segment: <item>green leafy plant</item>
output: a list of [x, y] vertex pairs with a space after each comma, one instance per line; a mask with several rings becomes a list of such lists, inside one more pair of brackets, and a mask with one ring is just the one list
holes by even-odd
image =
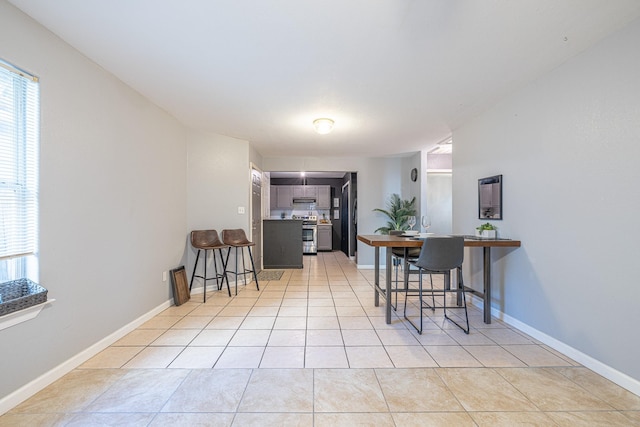
[[416, 216], [416, 207], [415, 209], [416, 198], [414, 197], [410, 200], [403, 200], [398, 194], [394, 193], [389, 198], [387, 202], [387, 209], [376, 208], [372, 211], [382, 213], [387, 216], [388, 220], [386, 225], [375, 230], [375, 232], [379, 232], [382, 234], [388, 234], [392, 230], [407, 230], [409, 227], [407, 223], [408, 216]]
[[487, 230], [497, 230], [497, 228], [493, 225], [490, 223], [485, 223], [475, 228], [481, 232]]

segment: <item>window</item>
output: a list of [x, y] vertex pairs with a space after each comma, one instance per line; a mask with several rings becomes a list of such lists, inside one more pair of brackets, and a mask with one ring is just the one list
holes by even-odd
[[38, 282], [38, 178], [39, 148], [39, 87], [37, 78], [5, 62], [0, 59], [0, 283], [21, 278], [27, 278]]

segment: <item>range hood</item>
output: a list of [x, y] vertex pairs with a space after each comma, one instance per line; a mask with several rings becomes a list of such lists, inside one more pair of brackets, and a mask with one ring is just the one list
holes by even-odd
[[294, 197], [293, 200], [292, 200], [294, 204], [309, 204], [316, 203], [316, 199], [312, 197]]

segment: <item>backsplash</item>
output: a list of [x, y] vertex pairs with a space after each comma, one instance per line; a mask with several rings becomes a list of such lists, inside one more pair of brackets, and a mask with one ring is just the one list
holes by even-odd
[[331, 210], [326, 210], [304, 209], [306, 210], [298, 209], [291, 209], [287, 210], [275, 209], [270, 210], [270, 218], [281, 218], [282, 213], [284, 212], [286, 218], [290, 218], [294, 215], [299, 216], [313, 215], [317, 216], [318, 220], [325, 219], [331, 219]]

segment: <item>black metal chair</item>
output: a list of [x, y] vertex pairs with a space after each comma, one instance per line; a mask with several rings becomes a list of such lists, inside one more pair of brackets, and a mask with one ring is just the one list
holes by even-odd
[[[403, 291], [408, 292], [409, 275], [418, 271], [412, 271], [410, 261], [415, 261], [418, 257], [420, 253], [420, 248], [411, 248], [393, 247], [395, 248], [390, 248], [392, 252], [392, 265], [394, 266], [395, 278], [393, 283], [394, 287], [393, 293], [395, 302], [391, 303], [393, 310], [397, 310], [397, 301], [399, 277], [398, 278], [400, 268], [402, 267], [403, 273]], [[405, 232], [402, 230], [390, 230], [388, 235], [401, 235]]]
[[[229, 247], [225, 263], [227, 266], [232, 247], [235, 248], [235, 271], [227, 271], [227, 274], [235, 274], [235, 293], [237, 296], [238, 276], [243, 273], [244, 285], [248, 283], [246, 279], [246, 273], [252, 273], [256, 283], [257, 290], [259, 290], [259, 286], [254, 261], [252, 254], [251, 247], [256, 245], [254, 242], [248, 240], [243, 229], [226, 229], [222, 231], [222, 242]], [[247, 248], [252, 268], [248, 270], [245, 266], [245, 260], [242, 248]], [[240, 255], [242, 259], [242, 271], [238, 272], [238, 250], [240, 250]]]
[[[469, 333], [469, 322], [461, 267], [464, 259], [464, 236], [436, 236], [425, 239], [419, 257], [410, 263], [419, 268], [418, 294], [419, 300], [420, 322], [419, 327], [407, 317], [407, 297], [417, 295], [407, 291], [405, 298], [404, 318], [422, 335], [423, 323], [423, 309], [430, 309], [434, 312], [436, 308], [443, 309], [445, 318], [460, 328], [467, 334]], [[452, 318], [447, 315], [447, 309], [464, 309], [466, 324], [466, 329]], [[432, 274], [445, 274], [445, 285], [443, 289], [434, 289]], [[456, 293], [457, 301], [461, 301], [461, 305], [447, 306], [447, 293]], [[457, 268], [458, 283], [455, 289], [450, 288], [450, 271]], [[430, 274], [430, 290], [423, 290], [423, 274]], [[431, 295], [431, 305], [427, 304], [424, 300], [424, 294]], [[442, 297], [442, 306], [436, 306], [436, 297]]]
[[[191, 245], [198, 250], [189, 287], [191, 291], [195, 277], [202, 278], [204, 282], [204, 297], [203, 301], [206, 302], [206, 288], [207, 280], [216, 280], [217, 289], [220, 290], [226, 278], [229, 297], [231, 295], [228, 277], [226, 273], [226, 263], [223, 255], [222, 250], [230, 247], [223, 243], [220, 239], [216, 230], [195, 230], [191, 232]], [[213, 254], [213, 264], [215, 272], [215, 276], [211, 277], [207, 277], [207, 250], [211, 250]], [[204, 263], [204, 270], [203, 275], [197, 275], [196, 271], [201, 250], [205, 250]], [[216, 249], [220, 256], [220, 261], [222, 265], [222, 272], [218, 274], [218, 269], [216, 257]]]

